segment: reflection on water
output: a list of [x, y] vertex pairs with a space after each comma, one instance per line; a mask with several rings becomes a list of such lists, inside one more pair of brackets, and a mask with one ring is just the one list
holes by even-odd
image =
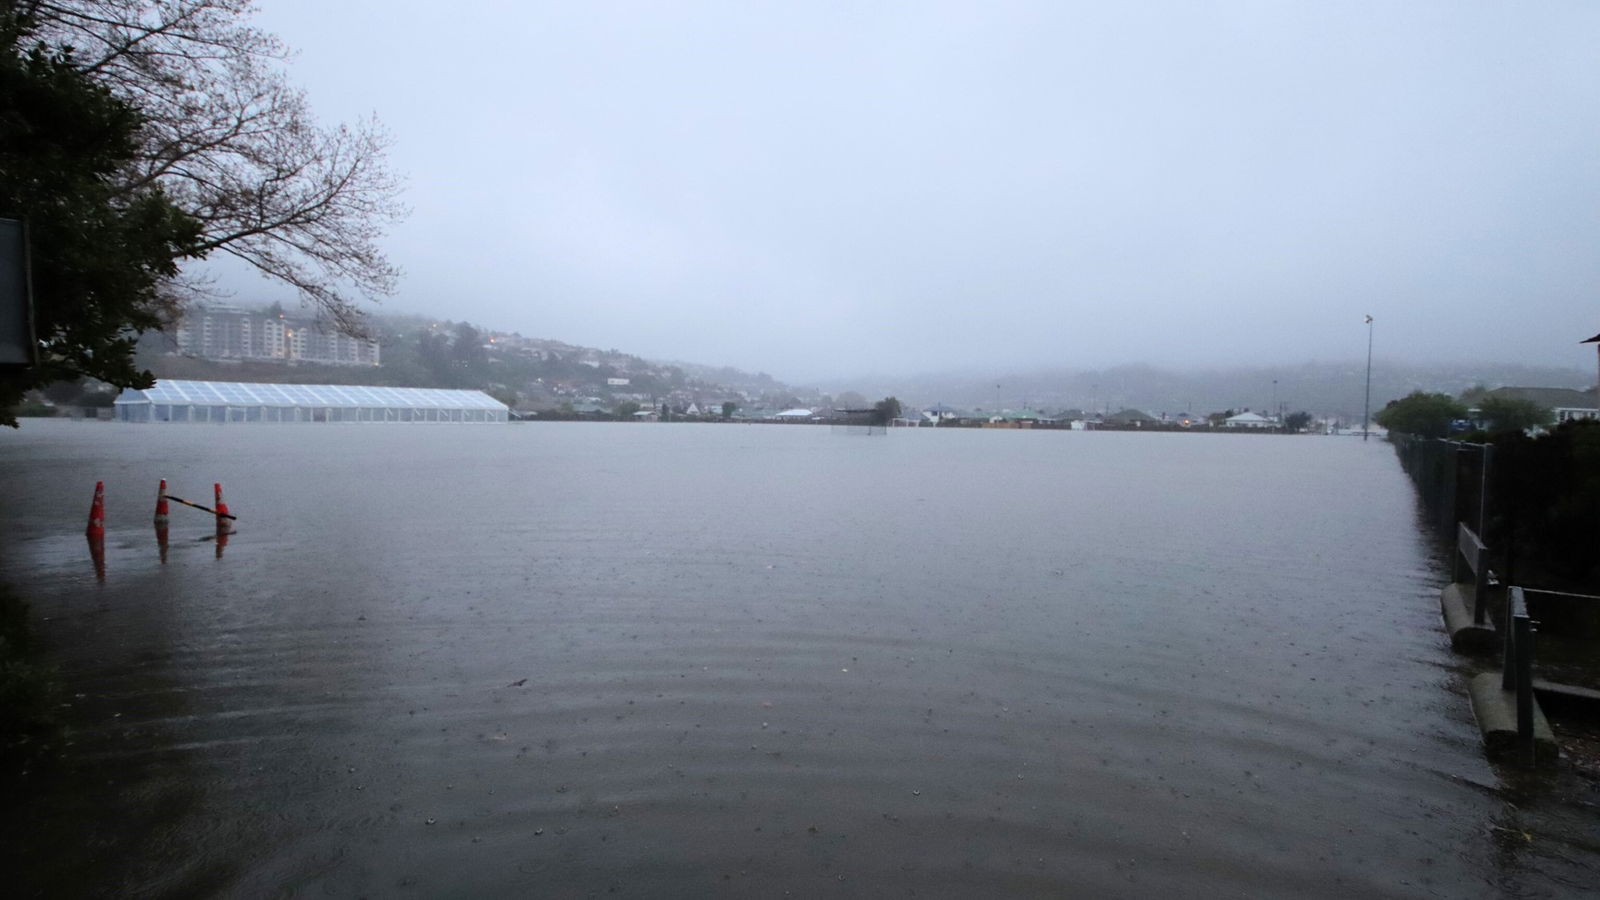
[[[38, 827], [5, 829], [26, 893], [323, 893], [357, 895], [852, 895], [1503, 896], [1560, 885], [1535, 866], [1506, 874], [1497, 800], [1435, 619], [1433, 567], [1414, 527], [1411, 494], [1385, 446], [1336, 439], [925, 430], [847, 441], [815, 427], [621, 426], [169, 428], [32, 423], [0, 444], [10, 501], [0, 522], [7, 574], [32, 593], [61, 661], [78, 732], [62, 777], [31, 786]], [[171, 516], [172, 540], [150, 549], [144, 503], [163, 476], [179, 491], [224, 481], [240, 532], [219, 535], [206, 515]], [[98, 477], [108, 482], [105, 583], [86, 576], [73, 524], [55, 515]]]
[[106, 580], [106, 569], [105, 542], [103, 536], [87, 535], [86, 539], [89, 555], [97, 581], [102, 582]]

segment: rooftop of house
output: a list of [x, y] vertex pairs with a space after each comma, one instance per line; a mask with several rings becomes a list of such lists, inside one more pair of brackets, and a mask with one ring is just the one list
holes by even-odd
[[1488, 392], [1486, 396], [1525, 400], [1550, 409], [1596, 409], [1595, 393], [1593, 389], [1583, 391], [1566, 388], [1532, 387], [1503, 387]]

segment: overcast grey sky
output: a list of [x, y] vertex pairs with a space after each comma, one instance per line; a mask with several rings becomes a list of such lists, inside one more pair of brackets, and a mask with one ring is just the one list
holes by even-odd
[[[393, 167], [407, 177], [412, 216], [386, 243], [407, 276], [388, 307], [652, 356], [765, 370], [788, 380], [977, 367], [1259, 364], [1363, 356], [1366, 313], [1374, 315], [1380, 357], [1592, 366], [1592, 351], [1575, 343], [1600, 329], [1600, 7], [1595, 2], [1013, 2], [571, 3], [260, 0], [259, 23], [300, 51], [289, 72], [326, 122], [376, 115], [394, 135]], [[263, 281], [229, 277], [242, 300], [278, 297]]]

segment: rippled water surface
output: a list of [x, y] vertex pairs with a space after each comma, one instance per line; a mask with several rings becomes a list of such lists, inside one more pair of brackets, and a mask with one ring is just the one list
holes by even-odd
[[[1413, 496], [1386, 445], [1341, 438], [922, 430], [868, 438], [803, 427], [648, 425], [162, 427], [36, 421], [0, 438], [6, 498], [0, 520], [6, 579], [31, 598], [74, 701], [67, 772], [34, 787], [26, 826], [5, 826], [25, 895], [630, 896], [1497, 896], [1522, 892], [1494, 825], [1502, 811], [1436, 620], [1436, 566], [1416, 529]], [[220, 480], [240, 524], [219, 556], [206, 515], [174, 506], [169, 558], [161, 563], [149, 518], [159, 477], [178, 495], [206, 502]], [[98, 583], [81, 532], [95, 479], [108, 483], [106, 580]]]

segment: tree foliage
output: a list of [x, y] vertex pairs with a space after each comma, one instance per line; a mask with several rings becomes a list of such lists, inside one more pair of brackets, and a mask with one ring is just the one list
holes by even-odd
[[891, 396], [879, 401], [873, 406], [874, 414], [874, 421], [878, 424], [886, 425], [901, 415], [902, 409], [901, 405], [897, 398]]
[[1391, 401], [1374, 416], [1375, 423], [1391, 431], [1429, 438], [1440, 438], [1450, 433], [1452, 422], [1466, 417], [1467, 411], [1465, 407], [1447, 394], [1415, 391], [1406, 397]]
[[[0, 12], [0, 214], [22, 216], [28, 223], [40, 364], [32, 370], [0, 380], [0, 410], [12, 409], [29, 389], [59, 380], [89, 376], [118, 386], [149, 386], [152, 377], [134, 365], [133, 354], [138, 333], [161, 325], [166, 307], [162, 288], [178, 271], [178, 261], [204, 254], [201, 224], [176, 205], [159, 181], [128, 186], [122, 177], [139, 156], [144, 119], [140, 112], [97, 81], [69, 51], [33, 41], [29, 21], [10, 8]], [[16, 425], [8, 413], [0, 412], [0, 423]]]
[[1493, 547], [1514, 555], [1514, 582], [1531, 587], [1600, 594], [1600, 555], [1594, 551], [1600, 535], [1600, 420], [1568, 421], [1535, 438], [1519, 430], [1503, 431], [1488, 438], [1494, 449], [1489, 510], [1492, 517], [1485, 540]]
[[387, 138], [373, 122], [324, 129], [314, 121], [303, 93], [289, 86], [280, 67], [288, 53], [280, 41], [250, 24], [250, 0], [7, 0], [0, 9], [0, 215], [24, 217], [31, 232], [36, 328], [44, 363], [25, 377], [7, 379], [0, 390], [0, 407], [10, 407], [32, 386], [87, 375], [121, 387], [148, 385], [151, 377], [132, 360], [138, 334], [170, 323], [206, 285], [182, 277], [181, 262], [213, 253], [224, 253], [293, 288], [321, 317], [350, 334], [365, 335], [365, 323], [353, 296], [371, 298], [391, 291], [399, 275], [377, 245], [385, 227], [403, 215], [396, 180], [384, 167]]
[[1490, 394], [1481, 397], [1477, 405], [1479, 417], [1482, 421], [1486, 430], [1491, 432], [1506, 431], [1523, 431], [1539, 426], [1545, 426], [1554, 423], [1553, 411], [1528, 399]]
[[1309, 412], [1303, 411], [1298, 411], [1288, 415], [1285, 419], [1285, 428], [1292, 433], [1298, 433], [1304, 430], [1311, 422], [1313, 417]]
[[388, 138], [374, 122], [325, 129], [314, 120], [303, 93], [289, 86], [280, 67], [289, 53], [280, 40], [251, 24], [252, 0], [22, 0], [15, 5], [47, 46], [75, 48], [71, 67], [138, 111], [141, 117], [136, 153], [121, 167], [114, 187], [126, 196], [161, 187], [174, 204], [199, 222], [198, 251], [222, 251], [297, 289], [303, 300], [349, 333], [364, 333], [361, 315], [348, 291], [374, 297], [391, 291], [399, 274], [376, 244], [386, 225], [405, 214], [397, 200], [399, 183], [384, 167]]

